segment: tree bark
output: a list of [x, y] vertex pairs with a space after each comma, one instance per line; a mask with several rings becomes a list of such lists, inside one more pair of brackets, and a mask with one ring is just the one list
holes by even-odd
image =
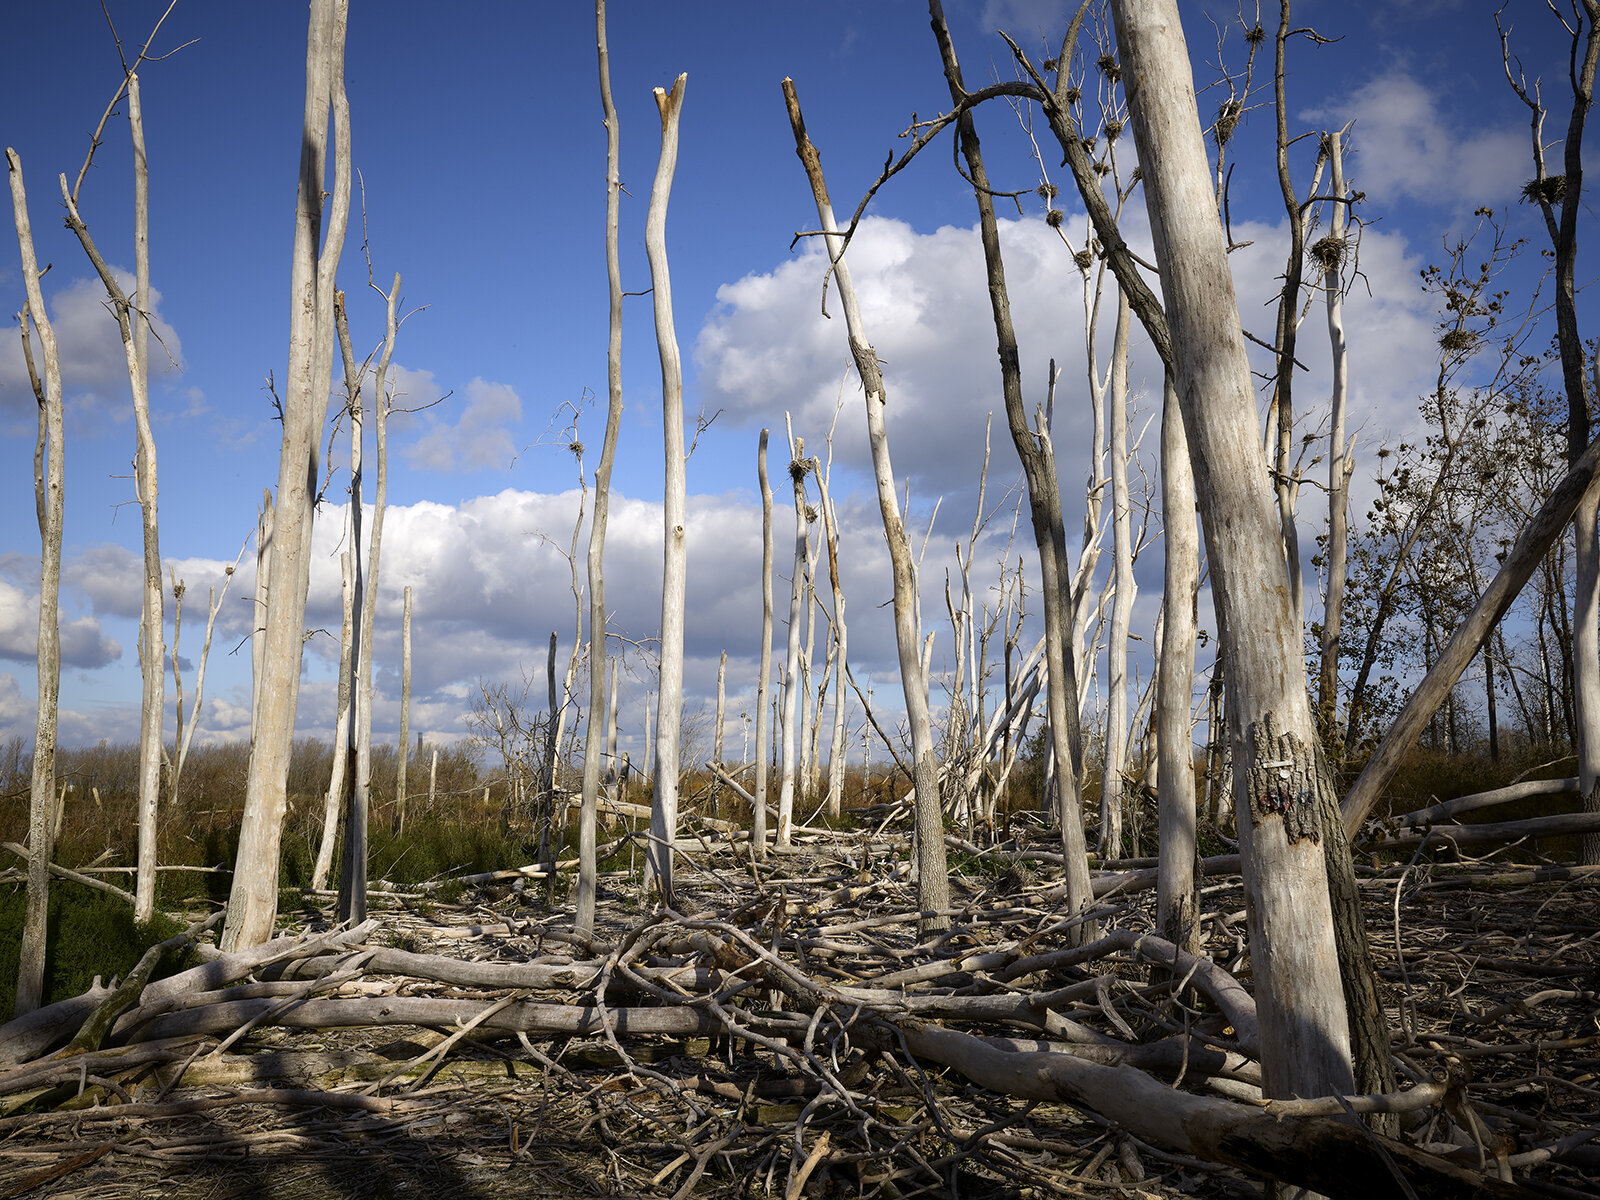
[[[608, 410], [601, 457], [595, 476], [595, 506], [588, 549], [590, 713], [586, 734], [579, 828], [579, 867], [575, 898], [574, 931], [586, 936], [593, 934], [597, 888], [596, 833], [602, 754], [602, 731], [599, 716], [605, 706], [607, 616], [603, 572], [603, 553], [609, 510], [609, 486], [623, 406], [621, 376], [621, 322], [622, 294], [618, 240], [620, 200], [620, 127], [611, 92], [606, 27], [605, 0], [596, 0], [597, 58], [603, 117], [607, 133], [607, 171], [606, 247], [609, 305], [608, 367]], [[613, 664], [611, 726], [615, 727], [615, 668]], [[615, 771], [615, 739], [609, 748]]]
[[[222, 947], [229, 951], [257, 945], [271, 935], [276, 915], [280, 841], [298, 696], [314, 502], [319, 475], [318, 442], [326, 417], [332, 366], [334, 278], [348, 220], [350, 179], [349, 110], [343, 84], [343, 52], [348, 19], [348, 0], [313, 0], [308, 31], [306, 95], [291, 286], [291, 343], [283, 411], [283, 435], [257, 714], [237, 859]], [[335, 169], [325, 243], [317, 253], [323, 226], [329, 107], [333, 112]]]
[[1107, 858], [1121, 855], [1124, 800], [1124, 775], [1127, 768], [1129, 741], [1127, 651], [1136, 586], [1134, 577], [1130, 503], [1128, 482], [1127, 411], [1128, 387], [1127, 366], [1130, 307], [1119, 289], [1116, 326], [1116, 347], [1113, 353], [1108, 447], [1112, 488], [1114, 591], [1108, 646], [1108, 696], [1101, 806], [1100, 853]]
[[20, 156], [7, 147], [8, 174], [27, 302], [23, 318], [24, 334], [30, 317], [38, 331], [44, 371], [42, 388], [35, 384], [41, 438], [48, 451], [42, 474], [36, 470], [36, 500], [42, 548], [36, 655], [38, 695], [30, 793], [27, 888], [14, 1013], [22, 1017], [39, 1007], [43, 999], [48, 917], [49, 870], [53, 847], [56, 742], [60, 676], [59, 593], [64, 505], [64, 422], [60, 361], [56, 337], [46, 312], [28, 210]]
[[[1331, 419], [1328, 504], [1327, 585], [1321, 638], [1318, 689], [1318, 720], [1326, 746], [1336, 745], [1338, 667], [1348, 546], [1348, 492], [1354, 465], [1346, 439], [1348, 349], [1344, 331], [1342, 307], [1342, 276], [1340, 262], [1331, 261], [1324, 273], [1325, 300], [1332, 359]], [[1342, 255], [1346, 221], [1345, 185], [1342, 162], [1342, 130], [1329, 135], [1333, 202], [1329, 236]]]
[[410, 752], [409, 739], [409, 724], [412, 678], [412, 586], [406, 585], [403, 590], [402, 639], [402, 680], [399, 737], [396, 777], [394, 832], [397, 838], [404, 833], [406, 815], [408, 762]]
[[1196, 873], [1197, 852], [1193, 741], [1190, 724], [1194, 674], [1199, 551], [1193, 474], [1181, 407], [1169, 375], [1165, 382], [1161, 445], [1165, 592], [1161, 652], [1157, 666], [1158, 848], [1157, 929], [1161, 936], [1187, 950], [1198, 953], [1201, 941]]
[[912, 556], [896, 494], [885, 416], [887, 398], [879, 362], [865, 334], [864, 326], [821, 168], [820, 155], [807, 136], [793, 82], [782, 81], [798, 157], [806, 169], [845, 313], [851, 351], [865, 394], [867, 423], [879, 503], [892, 565], [894, 614], [901, 679], [912, 740], [918, 896], [923, 933], [948, 928], [949, 884], [938, 776], [926, 680], [921, 664], [916, 628], [916, 602]]
[[788, 847], [792, 840], [793, 810], [797, 769], [797, 718], [805, 710], [805, 691], [800, 677], [805, 564], [809, 539], [805, 516], [805, 478], [810, 468], [804, 456], [804, 440], [793, 438], [792, 431], [789, 439], [790, 459], [788, 471], [792, 484], [795, 515], [795, 539], [787, 633], [787, 645], [780, 719], [782, 741], [780, 786], [777, 810], [777, 846]]
[[769, 431], [764, 428], [760, 434], [758, 448], [758, 480], [762, 500], [763, 518], [762, 594], [763, 598], [762, 636], [758, 658], [758, 674], [756, 698], [756, 744], [752, 839], [752, 855], [756, 861], [764, 860], [766, 852], [766, 802], [768, 783], [768, 718], [771, 663], [771, 643], [774, 621], [774, 601], [772, 575], [774, 563], [773, 494], [768, 478], [767, 459]]
[[1354, 1083], [1348, 1025], [1332, 922], [1317, 800], [1333, 787], [1319, 758], [1307, 695], [1298, 620], [1293, 613], [1268, 469], [1256, 432], [1254, 394], [1222, 231], [1215, 213], [1186, 45], [1174, 0], [1114, 0], [1112, 7], [1178, 370], [1175, 381], [1191, 443], [1214, 585], [1227, 614], [1236, 808], [1242, 852], [1251, 951], [1261, 1016], [1264, 1091], [1278, 1097], [1348, 1092]]
[[652, 297], [662, 375], [665, 458], [664, 540], [660, 683], [657, 719], [654, 797], [645, 876], [646, 891], [653, 887], [666, 904], [673, 902], [672, 847], [677, 828], [679, 738], [682, 704], [686, 579], [686, 462], [684, 450], [682, 376], [680, 353], [674, 329], [665, 229], [667, 206], [677, 158], [679, 124], [687, 75], [679, 75], [670, 93], [660, 88], [653, 89], [662, 124], [661, 151], [647, 215], [645, 240], [652, 281]]

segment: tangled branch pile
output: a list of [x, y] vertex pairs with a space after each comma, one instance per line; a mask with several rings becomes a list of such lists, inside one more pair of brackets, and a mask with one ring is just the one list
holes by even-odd
[[[1595, 1165], [1595, 901], [1586, 890], [1536, 880], [1501, 882], [1490, 914], [1451, 876], [1392, 872], [1366, 880], [1407, 1089], [1392, 1096], [1263, 1101], [1237, 882], [1208, 887], [1210, 957], [1190, 956], [1148, 933], [1137, 873], [1103, 877], [1105, 935], [1080, 946], [1044, 884], [1022, 884], [1014, 871], [968, 881], [951, 930], [922, 943], [905, 887], [822, 857], [795, 857], [769, 872], [703, 871], [687, 879], [678, 908], [641, 915], [614, 879], [602, 942], [579, 940], [526, 893], [494, 888], [457, 907], [426, 902], [354, 928], [292, 935], [152, 983], [135, 975], [0, 1028], [0, 1195], [118, 1195], [148, 1175], [223, 1165], [240, 1189], [275, 1178], [279, 1194], [363, 1194], [327, 1181], [360, 1165], [370, 1194], [404, 1194], [397, 1178], [470, 1195], [549, 1195], [612, 1190], [667, 1195], [821, 1194], [1253, 1195], [1252, 1177], [1273, 1177], [1335, 1196], [1595, 1195], [1584, 1174]], [[1381, 1138], [1356, 1118], [1375, 1111], [1402, 1113], [1402, 1138]], [[286, 1171], [309, 1190], [282, 1191]]]

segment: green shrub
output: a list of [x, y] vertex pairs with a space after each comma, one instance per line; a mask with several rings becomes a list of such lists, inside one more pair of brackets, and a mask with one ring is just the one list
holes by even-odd
[[[148, 948], [181, 932], [184, 927], [159, 912], [149, 925], [135, 925], [129, 904], [117, 897], [70, 882], [51, 881], [44, 988], [45, 1004], [86, 992], [98, 974], [104, 983], [128, 973]], [[0, 1024], [13, 1017], [26, 897], [24, 885], [0, 888]], [[174, 972], [181, 965], [175, 956], [167, 956], [158, 966], [156, 977]]]

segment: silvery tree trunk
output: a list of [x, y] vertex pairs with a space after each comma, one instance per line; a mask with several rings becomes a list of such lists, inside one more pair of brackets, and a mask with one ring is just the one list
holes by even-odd
[[1188, 55], [1175, 0], [1114, 0], [1112, 8], [1178, 372], [1175, 383], [1191, 445], [1213, 579], [1228, 621], [1235, 802], [1243, 862], [1251, 952], [1260, 1018], [1264, 1092], [1272, 1097], [1345, 1094], [1354, 1086], [1351, 1045], [1323, 853], [1319, 805], [1332, 797], [1332, 782], [1319, 755], [1306, 689], [1298, 619], [1292, 609], [1271, 478], [1256, 432], [1254, 393], [1221, 226], [1216, 217]]
[[1343, 132], [1338, 130], [1328, 136], [1333, 200], [1324, 275], [1325, 304], [1332, 359], [1331, 422], [1329, 468], [1329, 525], [1327, 553], [1327, 585], [1320, 648], [1318, 692], [1318, 720], [1327, 744], [1336, 745], [1338, 665], [1348, 553], [1348, 506], [1349, 486], [1354, 466], [1346, 436], [1348, 351], [1342, 312], [1342, 267], [1347, 208], [1342, 153]]
[[[318, 440], [326, 420], [334, 347], [333, 281], [348, 221], [350, 193], [349, 109], [343, 83], [343, 57], [349, 0], [312, 0], [308, 32], [306, 95], [291, 284], [290, 350], [283, 409], [283, 433], [258, 703], [239, 845], [222, 946], [228, 952], [257, 945], [271, 936], [276, 916], [280, 842], [298, 697], [315, 496], [319, 474]], [[325, 192], [330, 107], [334, 125], [334, 178], [329, 192]], [[326, 238], [322, 238], [325, 203], [327, 220]]]
[[821, 169], [820, 155], [806, 133], [794, 85], [788, 78], [782, 83], [798, 153], [808, 177], [844, 309], [852, 354], [864, 390], [868, 432], [880, 509], [892, 565], [894, 615], [901, 680], [912, 741], [918, 895], [922, 933], [948, 928], [949, 883], [936, 755], [926, 681], [919, 656], [914, 571], [911, 550], [895, 490], [885, 414], [887, 395], [878, 360], [865, 334], [864, 325]]
[[40, 441], [48, 457], [35, 453], [36, 504], [41, 538], [41, 576], [36, 652], [38, 697], [30, 795], [26, 900], [19, 961], [15, 1013], [20, 1017], [39, 1007], [43, 999], [48, 916], [49, 865], [53, 846], [56, 742], [60, 671], [59, 592], [64, 504], [64, 428], [60, 360], [55, 334], [46, 313], [28, 211], [20, 156], [7, 147], [8, 174], [27, 302], [22, 318], [24, 340], [30, 318], [38, 330], [44, 371], [42, 384], [30, 371], [38, 404]]
[[117, 93], [126, 92], [133, 149], [136, 282], [132, 299], [126, 295], [89, 234], [77, 205], [85, 172], [78, 175], [78, 186], [69, 191], [65, 174], [59, 180], [69, 228], [75, 233], [101, 280], [118, 324], [133, 401], [136, 431], [135, 487], [141, 510], [144, 570], [139, 645], [142, 687], [139, 759], [137, 866], [134, 909], [135, 921], [148, 922], [154, 915], [157, 854], [157, 819], [160, 788], [166, 652], [164, 641], [164, 593], [159, 545], [157, 460], [150, 420], [148, 385], [148, 358], [150, 275], [148, 236], [148, 175], [138, 74], [130, 69]]
[[[585, 734], [584, 766], [579, 820], [578, 877], [575, 895], [574, 931], [586, 936], [593, 933], [597, 888], [596, 835], [602, 755], [602, 731], [599, 716], [605, 705], [607, 615], [603, 574], [603, 553], [609, 510], [609, 485], [623, 406], [621, 375], [621, 322], [622, 294], [618, 240], [620, 200], [620, 127], [611, 92], [606, 27], [605, 0], [595, 0], [598, 72], [604, 122], [607, 132], [607, 168], [606, 250], [609, 303], [608, 367], [608, 411], [601, 456], [595, 476], [595, 505], [588, 548], [590, 715]], [[615, 757], [615, 666], [613, 662], [609, 758], [620, 779]]]
[[270, 489], [263, 489], [263, 496], [257, 519], [251, 650], [252, 684], [251, 731], [252, 747], [260, 724], [261, 692], [264, 674], [264, 659], [266, 636], [265, 617], [270, 589], [269, 576], [274, 515], [274, 507]]
[[777, 814], [777, 846], [786, 848], [791, 844], [796, 777], [797, 739], [796, 723], [805, 708], [805, 690], [800, 677], [802, 633], [801, 617], [805, 591], [804, 580], [808, 541], [806, 519], [805, 480], [810, 465], [804, 458], [804, 439], [795, 439], [791, 432], [789, 474], [792, 483], [795, 514], [795, 541], [787, 632], [787, 650], [781, 706], [781, 775]]
[[657, 717], [654, 794], [645, 878], [646, 892], [653, 888], [669, 906], [673, 899], [672, 861], [678, 809], [679, 740], [682, 704], [686, 579], [686, 465], [683, 424], [683, 384], [680, 352], [674, 328], [665, 224], [678, 147], [678, 133], [687, 75], [679, 75], [670, 93], [660, 88], [653, 89], [662, 124], [661, 150], [647, 214], [645, 243], [652, 277], [652, 298], [662, 375], [665, 464], [664, 531], [660, 686]]
[[1130, 306], [1119, 288], [1111, 380], [1108, 449], [1112, 495], [1114, 593], [1108, 644], [1107, 701], [1101, 802], [1099, 852], [1105, 858], [1121, 856], [1124, 807], [1124, 776], [1127, 768], [1129, 739], [1127, 651], [1136, 586], [1133, 569], [1133, 547], [1128, 476], [1128, 378], [1127, 365]]
[[355, 583], [356, 557], [351, 544], [350, 522], [354, 515], [354, 504], [347, 509], [347, 545], [341, 556], [341, 604], [342, 610], [337, 719], [333, 747], [333, 760], [328, 787], [325, 793], [323, 823], [311, 886], [318, 891], [325, 889], [328, 881], [346, 789], [352, 699], [354, 694], [352, 664], [356, 595]]
[[[1051, 730], [1053, 773], [1060, 799], [1057, 806], [1069, 913], [1086, 913], [1093, 901], [1082, 812], [1083, 751], [1077, 704], [1078, 695], [1077, 666], [1068, 633], [1072, 622], [1069, 575], [1058, 481], [1048, 439], [1030, 425], [1023, 400], [1018, 349], [1011, 318], [996, 220], [973, 117], [966, 111], [957, 123], [959, 141], [978, 204], [992, 313], [996, 333], [1008, 423], [1027, 480], [1030, 511], [1040, 563], [1047, 655], [1047, 706]], [[952, 98], [958, 98], [963, 86], [954, 47], [938, 0], [930, 0], [930, 12]], [[1096, 932], [1093, 921], [1081, 921], [1068, 935], [1076, 942], [1092, 940]]]
[[848, 648], [845, 606], [839, 575], [838, 528], [828, 487], [826, 474], [818, 472], [823, 526], [833, 604], [832, 626], [835, 645], [836, 671], [836, 691], [829, 763], [829, 777], [827, 811], [830, 818], [837, 820], [841, 816], [846, 757], [845, 742], [846, 708], [844, 688]]
[[1161, 446], [1165, 592], [1157, 682], [1158, 826], [1157, 933], [1174, 944], [1199, 954], [1201, 944], [1196, 876], [1196, 809], [1193, 742], [1190, 721], [1193, 692], [1196, 633], [1196, 604], [1199, 581], [1199, 547], [1195, 516], [1194, 481], [1182, 411], [1169, 375], [1165, 383]]
[[756, 743], [752, 841], [752, 854], [756, 861], [764, 860], [766, 853], [768, 766], [768, 696], [770, 688], [771, 646], [774, 618], [774, 601], [772, 579], [774, 561], [773, 494], [768, 478], [767, 459], [769, 431], [764, 428], [760, 434], [758, 448], [758, 480], [763, 510], [763, 556], [762, 579], [763, 613], [761, 642], [758, 657], [758, 675], [756, 699]]
[[413, 588], [407, 584], [403, 590], [402, 625], [402, 679], [398, 754], [396, 768], [395, 815], [394, 830], [397, 837], [404, 833], [406, 814], [408, 761], [409, 755], [409, 726], [412, 680], [412, 630]]

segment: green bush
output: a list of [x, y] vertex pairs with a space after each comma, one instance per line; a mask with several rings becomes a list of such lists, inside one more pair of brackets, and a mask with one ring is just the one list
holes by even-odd
[[[149, 947], [182, 932], [182, 926], [159, 912], [149, 925], [135, 925], [129, 903], [106, 893], [69, 882], [51, 882], [44, 989], [45, 1004], [85, 992], [98, 974], [104, 982], [127, 974]], [[0, 888], [0, 1024], [13, 1016], [26, 897], [24, 885]], [[156, 975], [169, 974], [181, 965], [174, 956], [158, 965]]]

